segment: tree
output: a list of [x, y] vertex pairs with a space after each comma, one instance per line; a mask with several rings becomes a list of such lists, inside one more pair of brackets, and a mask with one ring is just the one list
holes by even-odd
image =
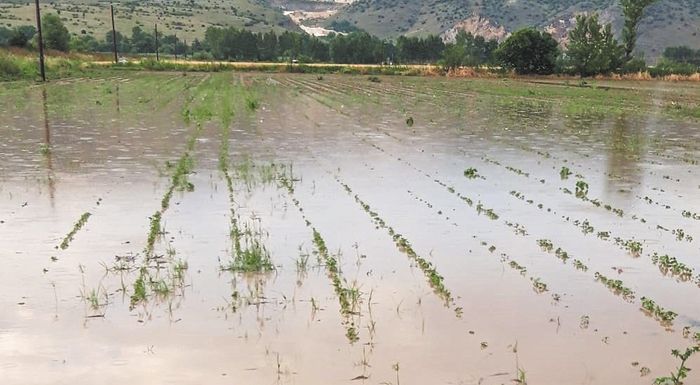
[[624, 45], [625, 55], [625, 61], [631, 60], [636, 44], [638, 32], [638, 26], [646, 8], [658, 0], [620, 0], [623, 14], [625, 18], [622, 36]]
[[501, 65], [505, 68], [513, 69], [519, 74], [551, 74], [554, 70], [558, 53], [558, 44], [554, 38], [548, 33], [538, 31], [533, 28], [526, 28], [515, 32], [500, 45], [496, 51], [496, 56]]
[[618, 68], [621, 64], [621, 60], [623, 48], [618, 44], [613, 35], [610, 23], [603, 27], [599, 22], [597, 13], [589, 16], [583, 15], [576, 16], [576, 25], [573, 30], [569, 33], [569, 41], [567, 53], [568, 58], [576, 71], [581, 77], [599, 74], [607, 74]]
[[155, 34], [146, 33], [140, 26], [136, 26], [132, 28], [131, 44], [131, 48], [132, 52], [137, 53], [151, 53], [155, 52]]
[[686, 46], [678, 46], [676, 47], [667, 47], [663, 53], [663, 57], [669, 60], [680, 63], [689, 63], [700, 67], [700, 50], [694, 50]]
[[44, 45], [47, 48], [62, 51], [69, 51], [70, 33], [63, 23], [59, 16], [54, 14], [47, 14], [42, 19], [42, 30]]
[[94, 52], [99, 50], [99, 43], [93, 36], [85, 34], [78, 37], [74, 37], [70, 42], [70, 50], [80, 52]]
[[453, 70], [464, 65], [466, 55], [465, 46], [458, 44], [447, 44], [443, 52], [443, 66], [445, 70]]
[[9, 40], [9, 45], [19, 47], [25, 47], [29, 45], [29, 43], [36, 33], [36, 29], [34, 26], [24, 25], [13, 28], [12, 33]]

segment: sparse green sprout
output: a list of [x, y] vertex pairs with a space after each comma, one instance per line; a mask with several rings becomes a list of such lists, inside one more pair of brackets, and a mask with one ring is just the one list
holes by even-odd
[[621, 280], [611, 279], [605, 276], [598, 272], [595, 272], [595, 279], [603, 284], [614, 293], [621, 296], [626, 300], [630, 301], [635, 298], [635, 293], [630, 289], [624, 286], [624, 284]]
[[563, 166], [560, 171], [560, 178], [563, 180], [568, 178], [572, 173], [568, 167], [564, 166]]
[[575, 195], [579, 198], [584, 198], [587, 196], [589, 188], [588, 184], [584, 181], [580, 181], [582, 180], [576, 182]]
[[676, 257], [671, 257], [667, 255], [659, 255], [658, 253], [654, 253], [651, 258], [653, 263], [658, 265], [660, 270], [664, 275], [669, 274], [677, 277], [681, 280], [686, 281], [691, 279], [694, 272], [694, 269], [681, 262], [677, 261]]
[[259, 101], [255, 98], [252, 96], [247, 96], [245, 99], [247, 109], [250, 111], [254, 111], [258, 109], [259, 107]]
[[547, 285], [543, 282], [542, 282], [540, 278], [535, 278], [531, 279], [533, 285], [533, 289], [538, 293], [542, 293], [548, 290], [548, 289]]
[[615, 244], [628, 251], [631, 255], [635, 257], [639, 257], [643, 251], [643, 247], [640, 242], [633, 239], [625, 240], [617, 236], [614, 240]]
[[64, 238], [61, 243], [58, 247], [63, 250], [67, 249], [74, 238], [77, 232], [81, 230], [84, 227], [91, 215], [92, 214], [88, 212], [84, 212], [81, 216], [77, 222], [76, 222], [71, 230]]
[[478, 173], [477, 169], [473, 168], [469, 168], [464, 171], [464, 176], [470, 179], [474, 179], [480, 177], [480, 176]]
[[505, 168], [510, 171], [522, 176], [529, 177], [529, 173], [525, 172], [520, 169], [515, 168], [510, 166], [506, 166]]
[[554, 246], [552, 242], [550, 240], [546, 239], [541, 239], [537, 241], [538, 245], [544, 250], [548, 252], [550, 252], [552, 251]]
[[147, 272], [146, 268], [141, 268], [138, 277], [134, 283], [133, 287], [134, 291], [130, 299], [130, 308], [134, 308], [138, 304], [142, 302], [146, 301], [147, 296], [146, 285], [147, 276], [148, 272]]
[[521, 275], [525, 275], [526, 273], [526, 268], [517, 263], [516, 261], [512, 260], [509, 262], [509, 266], [514, 269], [519, 271]]
[[588, 267], [581, 261], [577, 259], [575, 259], [574, 262], [574, 267], [578, 270], [585, 271], [583, 272], [588, 271]]
[[39, 148], [40, 153], [44, 156], [46, 156], [50, 155], [51, 151], [51, 149], [50, 145], [43, 143], [45, 144], [41, 144]]

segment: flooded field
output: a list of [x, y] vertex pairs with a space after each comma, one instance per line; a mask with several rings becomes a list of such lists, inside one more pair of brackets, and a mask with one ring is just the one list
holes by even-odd
[[60, 81], [45, 86], [14, 84], [0, 90], [0, 384], [88, 384], [105, 383], [190, 384], [648, 384], [688, 366], [687, 384], [700, 383], [700, 354], [692, 354], [700, 333], [700, 85], [616, 82], [587, 88], [530, 81], [274, 74], [174, 74], [116, 73], [109, 78]]

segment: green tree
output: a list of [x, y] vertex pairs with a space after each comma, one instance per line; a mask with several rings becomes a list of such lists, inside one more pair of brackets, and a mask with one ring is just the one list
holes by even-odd
[[62, 51], [68, 51], [70, 40], [70, 33], [63, 23], [59, 16], [54, 14], [47, 14], [42, 19], [42, 33], [45, 47], [51, 49]]
[[442, 63], [445, 70], [454, 70], [459, 67], [463, 66], [466, 59], [466, 51], [464, 46], [459, 44], [447, 44], [443, 52], [443, 59]]
[[658, 0], [620, 0], [623, 14], [625, 18], [622, 36], [624, 45], [625, 55], [625, 60], [628, 61], [632, 59], [632, 53], [635, 49], [638, 33], [638, 26], [646, 8], [656, 2]]
[[686, 46], [679, 46], [675, 47], [668, 47], [664, 50], [663, 55], [664, 58], [675, 62], [682, 63], [689, 63], [700, 67], [700, 50], [694, 50]]
[[13, 28], [12, 33], [9, 40], [9, 45], [19, 47], [28, 47], [29, 43], [36, 33], [36, 29], [34, 26], [24, 25]]
[[589, 16], [583, 15], [576, 16], [576, 25], [573, 30], [569, 33], [569, 40], [567, 56], [576, 71], [581, 77], [599, 74], [607, 74], [618, 68], [621, 64], [623, 48], [618, 44], [613, 35], [612, 28], [610, 24], [603, 26], [599, 23], [597, 13]]
[[513, 69], [519, 74], [551, 74], [554, 70], [558, 53], [558, 44], [554, 38], [548, 33], [538, 31], [533, 28], [526, 28], [517, 31], [510, 36], [500, 45], [496, 51], [496, 56], [501, 65], [505, 68]]
[[99, 43], [93, 36], [85, 34], [78, 37], [74, 37], [70, 42], [70, 50], [78, 52], [94, 52], [99, 50]]

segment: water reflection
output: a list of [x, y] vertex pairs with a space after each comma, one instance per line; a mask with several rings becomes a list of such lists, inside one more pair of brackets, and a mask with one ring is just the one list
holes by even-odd
[[115, 97], [116, 110], [119, 114], [120, 110], [120, 91], [119, 84], [116, 84]]
[[611, 192], [622, 190], [632, 192], [641, 185], [642, 173], [638, 163], [641, 161], [645, 144], [644, 134], [639, 130], [638, 125], [633, 124], [625, 114], [614, 119], [610, 132], [610, 141], [607, 147], [608, 151], [607, 172], [608, 177], [605, 185], [606, 191]]
[[44, 124], [44, 141], [42, 151], [46, 159], [47, 177], [49, 190], [50, 204], [53, 209], [55, 206], [55, 179], [53, 167], [53, 154], [51, 142], [51, 129], [48, 116], [47, 93], [45, 85], [42, 89], [42, 101]]

